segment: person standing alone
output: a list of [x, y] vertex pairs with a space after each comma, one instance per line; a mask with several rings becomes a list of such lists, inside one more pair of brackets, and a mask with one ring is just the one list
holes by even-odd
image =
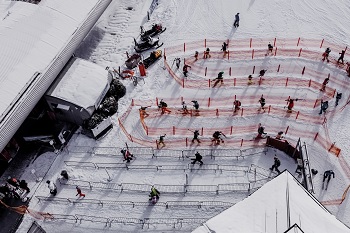
[[235, 28], [239, 27], [239, 23], [240, 19], [239, 14], [238, 12], [235, 16], [235, 20], [233, 25]]

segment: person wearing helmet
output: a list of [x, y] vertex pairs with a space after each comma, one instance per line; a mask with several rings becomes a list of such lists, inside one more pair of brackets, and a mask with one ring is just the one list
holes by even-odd
[[216, 85], [220, 82], [222, 86], [223, 82], [223, 76], [224, 72], [222, 71], [218, 73], [218, 77], [212, 80], [212, 81], [216, 81], [215, 82], [213, 86], [213, 88], [217, 86]]

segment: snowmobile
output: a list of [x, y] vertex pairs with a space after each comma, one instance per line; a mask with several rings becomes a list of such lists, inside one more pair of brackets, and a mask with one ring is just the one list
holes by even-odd
[[154, 48], [158, 48], [162, 46], [164, 44], [159, 44], [159, 38], [152, 38], [148, 36], [148, 39], [144, 42], [142, 42], [138, 43], [134, 37], [134, 40], [135, 44], [134, 48], [137, 53], [140, 53], [149, 49]]
[[160, 50], [156, 50], [152, 52], [151, 52], [150, 56], [144, 60], [143, 61], [143, 65], [144, 63], [146, 70], [149, 67], [159, 59], [162, 57], [162, 51]]
[[151, 29], [149, 30], [145, 30], [143, 26], [140, 26], [141, 29], [140, 38], [142, 41], [146, 41], [148, 38], [149, 37], [153, 37], [164, 32], [167, 29], [162, 27], [162, 24], [158, 23], [160, 24], [153, 24]]

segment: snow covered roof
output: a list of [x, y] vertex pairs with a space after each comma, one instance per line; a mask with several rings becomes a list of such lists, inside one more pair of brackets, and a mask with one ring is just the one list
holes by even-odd
[[84, 108], [87, 109], [92, 106], [97, 107], [101, 99], [101, 95], [105, 94], [104, 91], [109, 88], [109, 84], [111, 80], [108, 79], [108, 71], [102, 67], [94, 63], [79, 58], [75, 58], [71, 60], [70, 64], [66, 66], [64, 70], [53, 86], [50, 89], [47, 93], [49, 95], [69, 102]]
[[218, 233], [235, 232], [285, 232], [291, 226], [296, 223], [301, 228], [303, 232], [314, 233], [323, 233], [334, 232], [341, 233], [345, 232], [349, 233], [350, 229], [338, 220], [331, 214], [312, 196], [298, 183], [290, 173], [286, 171], [271, 181], [267, 183], [261, 188], [244, 200], [209, 220], [203, 225], [194, 230], [193, 233], [203, 233], [214, 232]]
[[0, 40], [1, 47], [0, 54], [0, 93], [2, 93], [0, 101], [0, 116], [2, 118], [10, 106], [16, 102], [20, 95], [30, 83], [33, 77], [36, 72], [43, 73], [48, 66], [65, 45], [77, 28], [95, 5], [98, 0], [62, 0], [58, 1], [50, 0], [42, 1], [39, 5], [18, 1], [7, 1], [3, 0], [0, 4]]

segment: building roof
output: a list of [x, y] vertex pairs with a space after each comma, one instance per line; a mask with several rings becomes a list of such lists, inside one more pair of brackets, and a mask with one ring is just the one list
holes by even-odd
[[67, 101], [83, 108], [88, 109], [91, 107], [97, 108], [103, 94], [105, 90], [108, 90], [110, 81], [109, 78], [108, 71], [102, 67], [94, 63], [78, 58], [73, 58], [70, 62], [65, 68], [57, 80], [49, 90], [46, 94], [66, 101]]
[[301, 229], [296, 228], [289, 232], [300, 232], [315, 233], [326, 233], [330, 232], [345, 233], [349, 233], [350, 229], [329, 212], [309, 193], [305, 190], [297, 180], [287, 171], [285, 171], [262, 187], [247, 198], [209, 220], [204, 224], [193, 231], [193, 233], [203, 233], [214, 232], [218, 233], [237, 232], [286, 232], [292, 225], [297, 224]]
[[[0, 102], [0, 119], [2, 119], [12, 105], [18, 100], [37, 72], [42, 73], [46, 70], [48, 66], [67, 43], [72, 35], [98, 1], [96, 0], [59, 0], [61, 1], [50, 0], [42, 1], [39, 5], [18, 1], [9, 1], [1, 0], [0, 5], [0, 42], [1, 46], [0, 55], [0, 91], [1, 95]], [[71, 5], [79, 5], [79, 7], [74, 7]]]

